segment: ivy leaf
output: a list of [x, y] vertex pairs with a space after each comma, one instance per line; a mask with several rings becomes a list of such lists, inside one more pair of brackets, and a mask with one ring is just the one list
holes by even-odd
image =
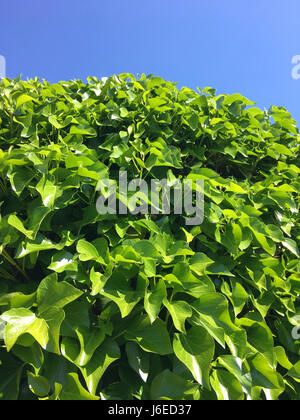
[[36, 190], [40, 193], [43, 203], [44, 206], [49, 208], [53, 208], [55, 200], [58, 195], [58, 187], [52, 182], [44, 176], [43, 176], [38, 184], [37, 183]]
[[107, 281], [102, 291], [101, 290], [101, 295], [105, 296], [116, 303], [120, 310], [123, 319], [128, 316], [133, 309], [144, 296], [148, 283], [148, 281], [146, 277], [142, 275], [138, 275], [136, 288], [135, 290], [131, 288], [126, 277], [119, 272], [115, 272]]
[[21, 94], [21, 95], [17, 97], [16, 102], [16, 107], [18, 108], [24, 104], [28, 102], [30, 102], [34, 100], [34, 98], [26, 94]]
[[39, 311], [41, 314], [54, 306], [57, 308], [62, 308], [72, 302], [79, 298], [82, 294], [82, 292], [66, 282], [58, 282], [56, 274], [52, 274], [44, 279], [40, 284], [37, 290], [37, 303]]
[[168, 310], [173, 320], [174, 325], [177, 330], [182, 332], [185, 333], [186, 331], [185, 327], [185, 323], [186, 319], [191, 317], [192, 315], [192, 310], [191, 308], [186, 302], [182, 301], [170, 302], [166, 299], [164, 299], [163, 303], [164, 305]]
[[94, 260], [101, 263], [105, 264], [109, 264], [109, 257], [107, 241], [102, 238], [100, 238], [90, 243], [84, 240], [80, 240], [77, 245], [77, 252], [79, 252], [79, 257], [81, 261], [87, 261]]
[[61, 392], [59, 394], [59, 400], [64, 401], [97, 401], [101, 398], [96, 396], [90, 393], [82, 386], [80, 382], [77, 374], [73, 373], [69, 373], [66, 380], [65, 384], [62, 388]]
[[120, 351], [119, 347], [114, 340], [108, 338], [104, 342], [100, 347], [98, 347], [89, 363], [81, 369], [81, 371], [85, 380], [90, 393], [95, 394], [100, 380], [105, 372], [111, 364], [120, 358]]
[[200, 276], [205, 274], [205, 271], [207, 267], [212, 265], [215, 262], [212, 260], [203, 253], [197, 253], [190, 259], [189, 264], [192, 271], [193, 271]]
[[[231, 336], [234, 340], [234, 334], [239, 332], [241, 330], [233, 324], [230, 317], [228, 309], [228, 303], [226, 299], [223, 295], [216, 293], [209, 293], [201, 296], [198, 300], [194, 301], [193, 306], [197, 313], [196, 320], [202, 326], [223, 346], [225, 345], [225, 335]], [[239, 349], [243, 354], [244, 349], [239, 347]]]
[[10, 351], [17, 341], [19, 337], [27, 333], [33, 336], [40, 344], [44, 348], [46, 348], [48, 341], [48, 330], [47, 325], [44, 319], [37, 317], [33, 312], [28, 309], [19, 308], [17, 309], [12, 309], [8, 311], [1, 315], [1, 318], [6, 324], [4, 336], [5, 343], [8, 351]]
[[166, 287], [164, 282], [161, 278], [159, 280], [155, 286], [151, 289], [147, 289], [145, 295], [144, 301], [144, 305], [146, 312], [147, 312], [151, 322], [152, 323], [156, 320], [161, 310], [162, 303], [166, 296]]
[[218, 400], [223, 401], [235, 401], [244, 400], [244, 394], [243, 389], [239, 381], [229, 372], [219, 369], [214, 371], [211, 377], [212, 386], [218, 396]]
[[243, 366], [243, 362], [240, 358], [228, 355], [226, 355], [218, 358], [218, 362], [224, 367], [238, 380], [242, 387], [243, 391], [249, 395], [251, 395], [252, 383], [252, 378], [249, 372], [246, 371]]
[[173, 345], [174, 351], [178, 359], [187, 366], [187, 367], [191, 372], [194, 378], [199, 384], [204, 386], [210, 390], [209, 374], [210, 372], [210, 365], [213, 359], [215, 351], [215, 344], [213, 339], [207, 332], [206, 330], [200, 327], [193, 327], [185, 334], [175, 334]]
[[142, 380], [146, 383], [148, 378], [150, 367], [150, 356], [148, 353], [144, 352], [140, 349], [138, 345], [132, 342], [128, 342], [126, 345], [126, 352], [129, 364], [136, 373], [138, 373]]
[[195, 392], [197, 388], [193, 383], [189, 382], [182, 378], [176, 375], [168, 370], [166, 370], [156, 376], [151, 385], [151, 400], [166, 399], [172, 399], [176, 400], [189, 399], [189, 396]]
[[253, 382], [254, 386], [259, 386], [263, 388], [270, 389], [278, 390], [283, 392], [284, 388], [284, 384], [283, 379], [280, 374], [276, 372], [276, 370], [271, 368], [268, 364], [265, 358], [261, 354], [257, 354], [250, 357], [248, 360], [250, 367], [251, 375]]
[[99, 258], [99, 254], [97, 250], [93, 245], [88, 242], [84, 240], [80, 240], [77, 245], [77, 252], [79, 252], [81, 261], [97, 260]]
[[296, 256], [299, 257], [300, 257], [300, 252], [296, 242], [294, 240], [288, 238], [281, 244]]
[[10, 310], [1, 315], [1, 319], [6, 323], [4, 334], [4, 338], [7, 349], [9, 352], [17, 342], [19, 338], [26, 334], [31, 336], [40, 344], [42, 348], [54, 353], [59, 353], [59, 333], [61, 324], [64, 318], [64, 313], [61, 309], [55, 308], [49, 308], [43, 312], [42, 316], [38, 316], [33, 312], [28, 309], [20, 308]]
[[62, 342], [65, 350], [72, 348], [72, 357], [69, 358], [73, 363], [79, 367], [86, 366], [92, 358], [94, 354], [98, 347], [102, 344], [105, 339], [105, 331], [97, 328], [90, 329], [82, 327], [75, 330], [79, 343], [75, 345], [74, 340], [68, 338], [64, 338]]
[[132, 340], [138, 343], [143, 350], [163, 355], [172, 354], [172, 348], [169, 335], [167, 330], [166, 325], [162, 320], [158, 319], [151, 324], [148, 317], [144, 317], [139, 319], [140, 320], [135, 319], [128, 328], [125, 335], [128, 340]]
[[76, 261], [74, 261], [74, 257], [71, 253], [64, 251], [62, 251], [52, 256], [51, 263], [48, 267], [48, 269], [52, 270], [58, 273], [61, 273], [67, 270], [70, 271], [77, 271], [78, 265]]
[[33, 393], [39, 397], [44, 397], [49, 394], [50, 390], [50, 385], [48, 381], [45, 377], [37, 375], [35, 375], [29, 371], [27, 373], [28, 378], [28, 382], [29, 388]]
[[293, 378], [298, 382], [300, 381], [300, 363], [299, 361], [288, 371], [287, 375]]
[[92, 136], [96, 136], [97, 134], [94, 128], [91, 127], [86, 124], [82, 124], [80, 125], [71, 127], [70, 132], [72, 134], [76, 134]]
[[34, 238], [33, 233], [32, 231], [26, 229], [23, 224], [21, 220], [15, 215], [10, 215], [8, 219], [8, 223], [16, 229], [25, 235], [27, 238], [32, 239]]
[[12, 348], [12, 353], [19, 359], [26, 364], [31, 365], [34, 369], [36, 374], [38, 374], [44, 362], [44, 355], [39, 344], [36, 341], [32, 346], [28, 347], [26, 347], [15, 345], [13, 349]]
[[9, 401], [13, 401], [17, 400], [19, 395], [20, 383], [23, 370], [24, 364], [10, 354], [7, 353], [4, 349], [0, 349], [0, 400]]

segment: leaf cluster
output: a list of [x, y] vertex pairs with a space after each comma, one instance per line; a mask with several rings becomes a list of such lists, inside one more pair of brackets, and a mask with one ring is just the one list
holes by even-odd
[[[0, 400], [46, 399], [51, 400], [145, 399], [220, 400], [298, 400], [300, 396], [299, 330], [300, 304], [299, 133], [295, 122], [285, 108], [272, 106], [269, 111], [262, 111], [242, 95], [217, 95], [212, 87], [196, 91], [186, 88], [178, 89], [176, 85], [154, 76], [124, 74], [105, 79], [89, 78], [87, 85], [79, 80], [51, 84], [37, 79], [28, 81], [3, 79], [0, 83]], [[186, 215], [99, 215], [96, 209], [99, 180], [106, 178], [118, 180], [119, 171], [128, 171], [128, 178], [155, 179], [204, 179], [205, 219], [201, 226], [186, 226]]]

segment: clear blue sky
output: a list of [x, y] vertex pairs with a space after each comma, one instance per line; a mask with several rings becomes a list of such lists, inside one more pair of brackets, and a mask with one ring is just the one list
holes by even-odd
[[149, 1], [131, 0], [2, 0], [0, 13], [0, 54], [7, 58], [7, 77], [14, 77], [22, 73], [23, 78], [38, 76], [52, 82], [76, 78], [86, 79], [90, 75], [101, 77], [124, 72], [154, 74], [192, 88], [210, 86], [217, 88], [219, 93], [230, 93], [239, 92], [256, 101], [260, 107], [268, 107], [272, 104], [286, 106], [300, 124], [300, 79], [292, 80], [292, 56], [300, 55], [300, 0], [153, 0]]

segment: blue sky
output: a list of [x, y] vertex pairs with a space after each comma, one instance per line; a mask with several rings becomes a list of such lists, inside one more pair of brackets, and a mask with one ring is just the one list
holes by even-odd
[[192, 88], [210, 86], [217, 88], [219, 93], [241, 93], [258, 103], [260, 107], [268, 108], [271, 104], [286, 106], [300, 124], [300, 81], [292, 78], [292, 57], [300, 54], [300, 0], [294, 0], [154, 0], [148, 1], [124, 0], [23, 0], [19, 1], [2, 1], [0, 13], [0, 55], [5, 56], [7, 64], [7, 76], [12, 78], [22, 74], [23, 78], [39, 76], [52, 82], [77, 78], [85, 80], [89, 76], [107, 76], [123, 72], [155, 74], [169, 80]]

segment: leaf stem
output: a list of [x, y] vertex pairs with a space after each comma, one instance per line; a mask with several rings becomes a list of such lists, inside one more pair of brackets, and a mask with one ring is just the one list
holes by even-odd
[[14, 260], [4, 249], [2, 253], [2, 254], [5, 259], [20, 272], [27, 281], [31, 281], [30, 280], [26, 273], [22, 269]]

